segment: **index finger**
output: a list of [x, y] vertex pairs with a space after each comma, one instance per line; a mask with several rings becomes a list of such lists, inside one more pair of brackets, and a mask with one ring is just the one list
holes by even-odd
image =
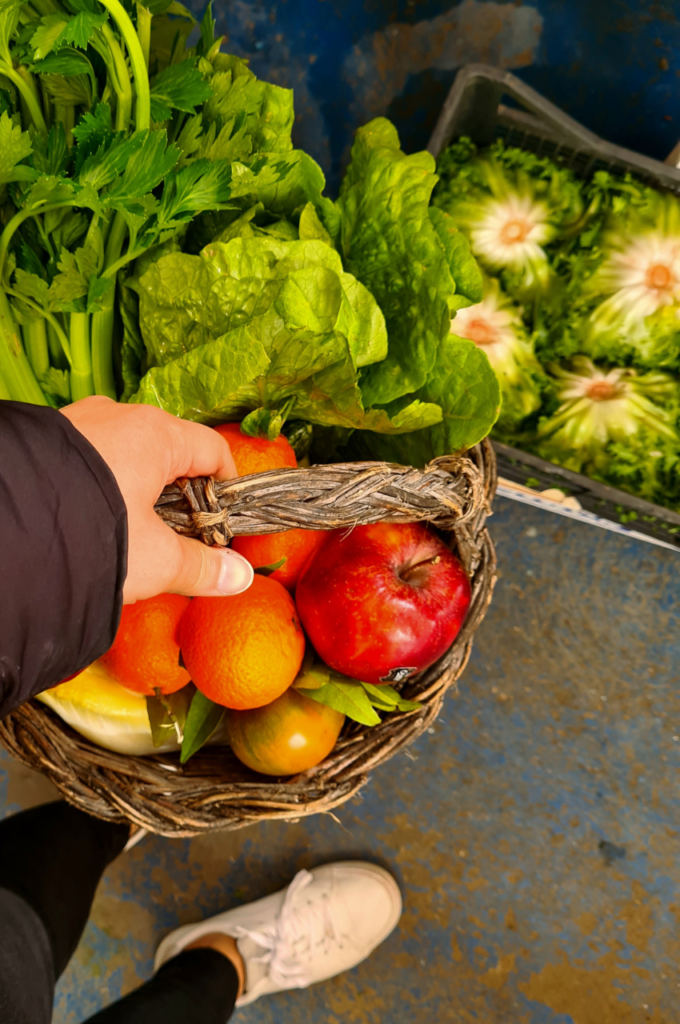
[[167, 484], [180, 477], [212, 476], [218, 480], [236, 479], [238, 472], [228, 442], [216, 431], [204, 425], [180, 419], [175, 419], [176, 442], [171, 453], [171, 476]]

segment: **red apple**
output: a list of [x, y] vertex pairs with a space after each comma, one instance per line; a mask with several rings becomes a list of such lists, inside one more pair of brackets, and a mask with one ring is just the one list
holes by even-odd
[[356, 527], [349, 535], [344, 531], [335, 531], [306, 567], [297, 583], [296, 602], [301, 621], [317, 653], [330, 667], [343, 674], [373, 684], [395, 682], [428, 668], [451, 646], [465, 619], [471, 599], [470, 582], [459, 560], [437, 536], [421, 524], [380, 524]]

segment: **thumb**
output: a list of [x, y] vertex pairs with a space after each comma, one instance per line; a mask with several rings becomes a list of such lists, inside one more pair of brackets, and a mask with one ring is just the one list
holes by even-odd
[[168, 590], [188, 596], [223, 596], [240, 594], [249, 588], [254, 578], [254, 573], [251, 564], [239, 554], [228, 548], [210, 547], [200, 541], [181, 537], [175, 534], [177, 546], [175, 578]]

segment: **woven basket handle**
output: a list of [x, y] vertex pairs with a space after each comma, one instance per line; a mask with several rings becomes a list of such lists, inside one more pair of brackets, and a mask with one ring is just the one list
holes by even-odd
[[464, 456], [446, 456], [433, 460], [423, 469], [373, 462], [320, 465], [307, 468], [272, 470], [223, 482], [208, 478], [181, 479], [165, 488], [156, 505], [156, 513], [178, 533], [199, 538], [208, 544], [226, 546], [233, 536], [274, 533], [296, 528], [315, 530], [349, 529], [357, 525], [379, 522], [429, 522], [446, 531], [483, 514], [488, 514], [493, 487], [484, 471], [482, 450], [479, 446]]

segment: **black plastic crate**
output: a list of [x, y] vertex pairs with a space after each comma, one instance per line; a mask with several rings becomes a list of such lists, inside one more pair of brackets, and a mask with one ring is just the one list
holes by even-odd
[[[464, 67], [458, 74], [444, 104], [427, 148], [435, 158], [454, 140], [467, 135], [478, 145], [485, 146], [496, 140], [558, 160], [580, 175], [586, 176], [601, 168], [619, 173], [630, 172], [645, 183], [680, 195], [680, 169], [604, 141], [574, 120], [512, 74], [486, 65], [475, 64]], [[500, 494], [562, 514], [669, 547], [680, 548], [680, 514], [646, 501], [636, 496], [568, 470], [528, 453], [494, 441], [501, 481]], [[582, 509], [565, 508], [553, 501], [541, 498], [540, 492], [555, 488], [576, 499]], [[513, 488], [513, 484], [522, 486], [523, 492]]]

